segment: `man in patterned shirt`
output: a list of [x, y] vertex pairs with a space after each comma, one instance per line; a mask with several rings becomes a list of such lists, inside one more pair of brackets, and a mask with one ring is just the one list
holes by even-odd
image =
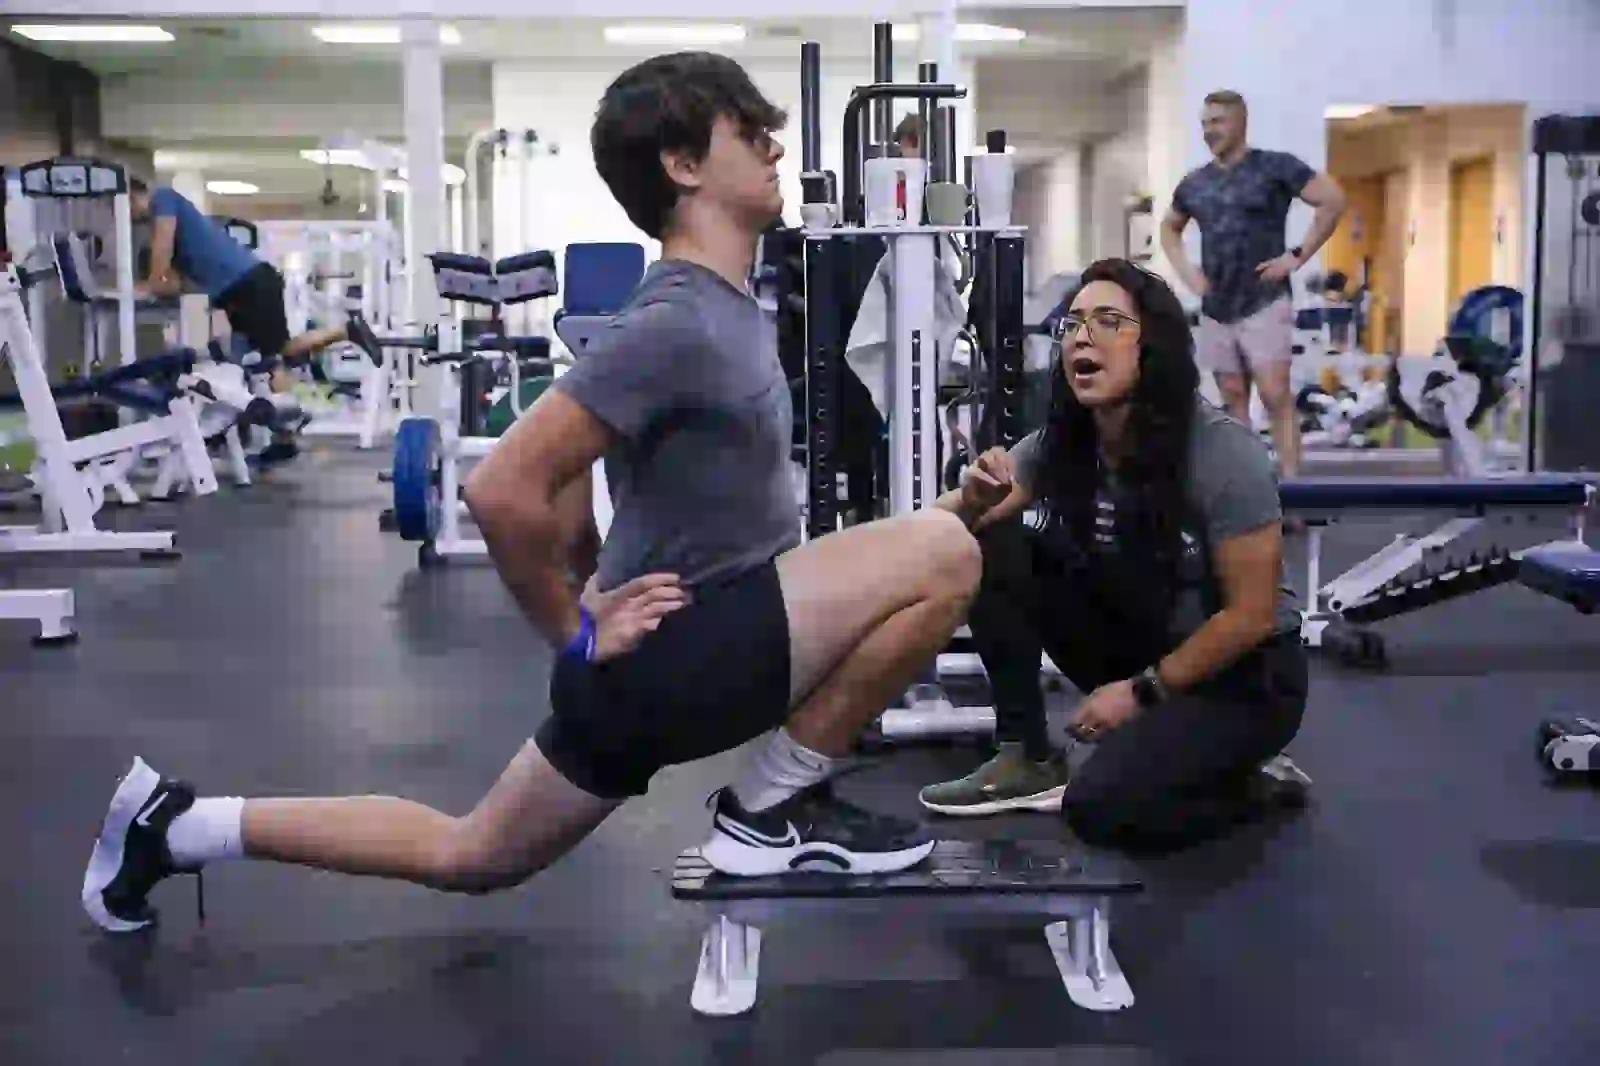
[[[1271, 421], [1271, 431], [1282, 475], [1293, 476], [1299, 468], [1300, 441], [1290, 377], [1293, 319], [1289, 276], [1317, 253], [1336, 228], [1345, 208], [1345, 194], [1335, 181], [1291, 154], [1252, 148], [1246, 141], [1247, 107], [1237, 92], [1217, 90], [1206, 97], [1201, 121], [1204, 139], [1215, 159], [1190, 173], [1178, 185], [1161, 231], [1161, 245], [1178, 276], [1202, 301], [1200, 325], [1195, 334], [1196, 356], [1200, 369], [1214, 374], [1228, 412], [1248, 426], [1250, 385], [1255, 383]], [[1290, 207], [1297, 197], [1315, 208], [1314, 219], [1300, 243], [1285, 250], [1285, 225]], [[1202, 234], [1202, 264], [1197, 270], [1185, 253], [1181, 236], [1192, 218]]]

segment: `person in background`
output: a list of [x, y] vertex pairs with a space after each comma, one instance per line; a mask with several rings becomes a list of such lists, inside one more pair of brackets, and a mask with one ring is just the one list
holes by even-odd
[[[1082, 842], [1099, 846], [1165, 851], [1214, 837], [1285, 803], [1303, 802], [1308, 780], [1282, 752], [1299, 730], [1308, 692], [1308, 667], [1295, 596], [1284, 578], [1279, 488], [1268, 450], [1257, 435], [1197, 395], [1199, 377], [1185, 311], [1164, 280], [1126, 260], [1112, 258], [1089, 267], [1056, 332], [1050, 410], [1046, 423], [1009, 450], [989, 449], [968, 469], [962, 486], [936, 501], [976, 530], [983, 553], [983, 578], [966, 620], [992, 686], [999, 754], [966, 777], [922, 789], [922, 806], [944, 815], [982, 815], [1021, 810], [1059, 811]], [[1083, 696], [1071, 718], [1070, 732], [1094, 750], [1074, 772], [1048, 739], [1039, 675], [1044, 651]], [[1023, 524], [1029, 507], [1041, 512], [1036, 524]]]
[[[291, 336], [287, 327], [283, 278], [278, 271], [232, 237], [223, 226], [197, 209], [193, 203], [169, 186], [153, 187], [138, 179], [130, 179], [130, 205], [134, 221], [152, 221], [149, 276], [135, 286], [137, 296], [176, 297], [186, 283], [204, 292], [226, 316], [233, 331], [243, 336], [264, 361], [294, 366], [333, 344], [348, 341], [360, 347], [376, 365], [382, 362], [381, 346], [359, 312], [352, 312], [347, 323]], [[284, 391], [290, 383], [279, 367], [273, 374], [274, 392]]]
[[[1206, 95], [1202, 117], [1203, 136], [1214, 160], [1186, 175], [1177, 187], [1161, 230], [1161, 247], [1183, 283], [1202, 300], [1200, 325], [1195, 334], [1197, 363], [1215, 376], [1226, 409], [1248, 427], [1250, 387], [1253, 381], [1267, 410], [1281, 473], [1291, 477], [1298, 473], [1300, 458], [1299, 426], [1290, 381], [1294, 322], [1289, 277], [1316, 254], [1335, 230], [1346, 206], [1345, 194], [1335, 180], [1288, 153], [1252, 148], [1246, 140], [1248, 108], [1239, 93], [1223, 90]], [[1296, 197], [1316, 208], [1311, 225], [1298, 243], [1285, 249], [1285, 227], [1289, 210]], [[1181, 236], [1192, 219], [1200, 226], [1203, 260], [1197, 269], [1187, 257]]]
[[914, 112], [903, 117], [893, 130], [893, 140], [900, 156], [907, 158], [921, 158], [922, 126], [920, 115]]

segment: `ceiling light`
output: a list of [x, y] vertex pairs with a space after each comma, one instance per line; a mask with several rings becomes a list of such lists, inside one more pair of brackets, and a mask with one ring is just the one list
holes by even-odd
[[[464, 183], [466, 176], [466, 171], [459, 166], [449, 163], [444, 163], [441, 173], [444, 186], [456, 186]], [[406, 167], [401, 167], [398, 171], [398, 177], [402, 180], [398, 183], [403, 187], [409, 177]]]
[[68, 25], [13, 25], [12, 32], [29, 39], [40, 42], [140, 43], [165, 43], [174, 41], [174, 36], [160, 26], [140, 25], [101, 25], [72, 24]]
[[261, 192], [258, 186], [247, 182], [227, 180], [207, 181], [206, 188], [209, 193], [230, 196], [249, 196]]
[[1333, 121], [1357, 119], [1372, 113], [1378, 109], [1373, 105], [1349, 105], [1332, 105], [1326, 108], [1324, 114], [1325, 120]]
[[[1022, 41], [1027, 37], [1026, 31], [1010, 27], [978, 23], [959, 23], [956, 28], [955, 39], [960, 42], [971, 43], [1013, 43]], [[920, 39], [920, 28], [916, 23], [895, 24], [893, 31], [894, 39], [901, 42], [914, 41]]]
[[744, 42], [746, 35], [745, 27], [737, 24], [690, 23], [686, 24], [632, 24], [609, 26], [604, 29], [605, 40], [610, 44], [629, 45], [721, 45]]
[[[402, 29], [397, 25], [375, 24], [338, 24], [313, 27], [312, 32], [320, 41], [330, 44], [363, 45], [393, 45], [401, 43]], [[440, 26], [440, 43], [448, 46], [461, 44], [460, 30], [452, 26]]]
[[350, 149], [315, 149], [311, 150], [303, 150], [299, 153], [302, 158], [319, 165], [359, 167], [365, 169], [372, 169], [364, 153]]
[[403, 194], [408, 191], [408, 182], [395, 178], [385, 179], [383, 186], [384, 191], [390, 193]]

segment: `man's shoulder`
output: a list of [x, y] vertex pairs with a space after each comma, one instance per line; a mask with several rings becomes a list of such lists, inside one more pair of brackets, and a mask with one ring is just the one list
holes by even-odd
[[175, 210], [182, 204], [187, 203], [186, 197], [169, 186], [162, 185], [152, 188], [149, 198], [150, 207], [152, 211]]
[[614, 315], [596, 341], [596, 349], [609, 352], [647, 349], [656, 354], [691, 350], [709, 343], [710, 336], [699, 304], [686, 280], [670, 275], [646, 278], [620, 311]]

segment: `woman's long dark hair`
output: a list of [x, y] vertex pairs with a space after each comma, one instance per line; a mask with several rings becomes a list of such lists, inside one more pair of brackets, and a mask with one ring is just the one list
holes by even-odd
[[[1083, 287], [1095, 281], [1113, 282], [1131, 295], [1140, 324], [1139, 377], [1129, 401], [1128, 440], [1120, 452], [1118, 469], [1119, 503], [1116, 517], [1118, 541], [1124, 552], [1157, 568], [1152, 575], [1169, 594], [1175, 565], [1182, 551], [1181, 532], [1186, 507], [1184, 491], [1199, 380], [1188, 317], [1172, 289], [1160, 277], [1123, 259], [1107, 259], [1091, 264], [1063, 305], [1069, 307]], [[1057, 543], [1069, 546], [1068, 561], [1080, 561], [1093, 543], [1101, 453], [1093, 411], [1077, 402], [1057, 351], [1051, 371], [1049, 412], [1042, 439], [1041, 525], [1058, 527]]]

